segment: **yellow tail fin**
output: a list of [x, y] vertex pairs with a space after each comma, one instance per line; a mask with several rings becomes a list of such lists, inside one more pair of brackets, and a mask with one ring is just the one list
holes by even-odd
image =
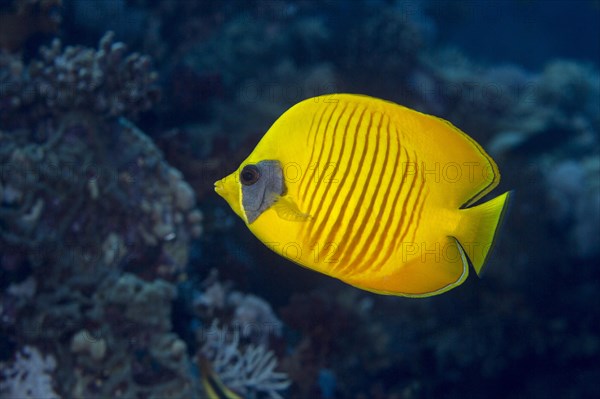
[[508, 205], [511, 192], [507, 192], [487, 202], [470, 208], [462, 209], [459, 211], [462, 215], [461, 221], [456, 231], [456, 237], [468, 256], [477, 274], [480, 275], [489, 253], [494, 243], [496, 233], [501, 222]]

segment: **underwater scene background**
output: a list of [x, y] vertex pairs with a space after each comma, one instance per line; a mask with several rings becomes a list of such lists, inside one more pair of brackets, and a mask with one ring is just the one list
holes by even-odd
[[[0, 398], [313, 398], [317, 399], [508, 398], [600, 398], [600, 24], [599, 1], [384, 1], [234, 0], [224, 1], [125, 0], [0, 0]], [[439, 296], [417, 299], [371, 294], [296, 265], [274, 254], [257, 240], [213, 189], [213, 182], [235, 170], [278, 116], [295, 103], [312, 96], [338, 92], [361, 93], [390, 100], [447, 119], [481, 143], [497, 162], [503, 177], [496, 194], [514, 189], [511, 206], [482, 279], [473, 274], [463, 285]], [[221, 393], [207, 393], [205, 383], [224, 388]]]

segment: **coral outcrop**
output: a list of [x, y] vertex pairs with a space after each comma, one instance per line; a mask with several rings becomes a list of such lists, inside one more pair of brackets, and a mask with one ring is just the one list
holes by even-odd
[[128, 53], [125, 44], [115, 41], [113, 32], [108, 32], [101, 38], [97, 50], [81, 46], [70, 46], [64, 47], [59, 39], [54, 39], [51, 45], [40, 50], [40, 57], [27, 64], [17, 57], [0, 53], [0, 121], [5, 128], [31, 127], [34, 122], [62, 115], [66, 112], [85, 111], [100, 117], [107, 116], [124, 116], [131, 117], [149, 108], [158, 100], [160, 92], [156, 84], [157, 74], [152, 68], [150, 58], [136, 53]]
[[[15, 347], [40, 346], [61, 367], [41, 369], [54, 372], [56, 393], [64, 397], [190, 397], [199, 391], [190, 372], [186, 345], [173, 333], [170, 318], [175, 289], [173, 282], [180, 278], [188, 259], [190, 239], [201, 235], [202, 214], [197, 208], [194, 194], [179, 172], [164, 161], [161, 153], [148, 137], [122, 115], [134, 115], [151, 104], [157, 91], [148, 58], [136, 55], [126, 55], [124, 45], [113, 42], [111, 34], [103, 38], [98, 50], [79, 47], [62, 48], [58, 41], [42, 51], [41, 57], [25, 66], [17, 56], [2, 55], [2, 91], [0, 95], [0, 267], [4, 281], [13, 282], [2, 297], [3, 341]], [[4, 373], [3, 389], [11, 393], [18, 375]]]
[[8, 398], [31, 399], [43, 398], [52, 399], [60, 399], [60, 396], [54, 391], [52, 375], [57, 366], [54, 357], [50, 355], [43, 356], [36, 347], [24, 346], [16, 355], [14, 361], [11, 365], [7, 365], [0, 363], [2, 370], [0, 376], [4, 381], [0, 381], [0, 393], [4, 391], [4, 397]]

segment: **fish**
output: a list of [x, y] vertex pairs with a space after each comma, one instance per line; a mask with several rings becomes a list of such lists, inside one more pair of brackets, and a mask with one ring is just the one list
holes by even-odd
[[271, 250], [293, 262], [361, 289], [379, 294], [413, 297], [426, 297], [441, 294], [462, 284], [469, 274], [469, 264], [479, 276], [488, 257], [511, 196], [510, 190], [484, 203], [475, 203], [499, 185], [500, 173], [496, 163], [475, 140], [446, 120], [385, 100], [358, 94], [330, 94], [304, 100], [291, 107], [277, 119], [237, 170], [215, 183], [215, 190], [245, 223], [251, 232]]
[[208, 360], [204, 356], [200, 355], [198, 357], [198, 362], [200, 366], [202, 384], [205, 392], [209, 399], [243, 399], [242, 397], [227, 387], [220, 379], [213, 369]]

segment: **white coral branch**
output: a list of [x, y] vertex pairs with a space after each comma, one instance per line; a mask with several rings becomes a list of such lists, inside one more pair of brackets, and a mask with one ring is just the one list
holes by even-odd
[[291, 385], [286, 373], [275, 371], [277, 366], [277, 360], [273, 352], [262, 345], [255, 346], [251, 345], [244, 348], [240, 347], [239, 332], [235, 329], [229, 338], [227, 328], [218, 326], [218, 322], [214, 321], [201, 350], [203, 354], [211, 363], [214, 371], [225, 385], [234, 390], [244, 394], [251, 392], [264, 392], [272, 399], [283, 399], [279, 392]]
[[12, 366], [4, 368], [0, 373], [3, 381], [0, 381], [0, 392], [9, 398], [30, 399], [60, 399], [60, 396], [54, 392], [52, 385], [52, 379], [50, 374], [56, 368], [56, 361], [51, 355], [43, 356], [36, 347], [25, 346], [16, 355], [15, 360]]

